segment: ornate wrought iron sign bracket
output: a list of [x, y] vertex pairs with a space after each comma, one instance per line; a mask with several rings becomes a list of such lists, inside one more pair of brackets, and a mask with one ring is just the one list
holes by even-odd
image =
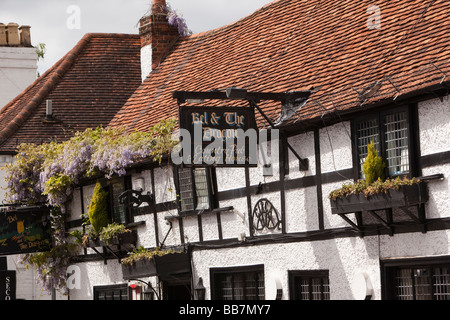
[[147, 194], [142, 194], [142, 191], [131, 190], [127, 190], [125, 191], [119, 195], [119, 202], [120, 204], [124, 204], [128, 207], [139, 206], [144, 202], [146, 202], [150, 205], [153, 201], [153, 195], [148, 192]]
[[282, 220], [279, 213], [273, 205], [268, 199], [264, 198], [258, 201], [255, 205], [251, 215], [251, 219], [252, 227], [253, 231], [268, 231], [281, 230]]

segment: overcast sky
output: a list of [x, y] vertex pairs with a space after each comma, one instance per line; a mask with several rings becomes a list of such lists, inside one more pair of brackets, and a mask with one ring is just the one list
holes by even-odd
[[[44, 61], [39, 62], [38, 67], [41, 74], [55, 63], [66, 53], [87, 33], [93, 32], [116, 33], [138, 33], [138, 20], [149, 10], [152, 0], [0, 0], [0, 23], [16, 22], [20, 25], [31, 25], [32, 44], [45, 43], [47, 48]], [[228, 24], [238, 20], [252, 13], [273, 0], [169, 0], [168, 4], [186, 19], [189, 28], [195, 33], [211, 30]]]

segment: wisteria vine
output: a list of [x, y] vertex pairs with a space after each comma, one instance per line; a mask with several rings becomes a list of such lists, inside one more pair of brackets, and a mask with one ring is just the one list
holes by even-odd
[[185, 19], [180, 15], [173, 9], [169, 6], [171, 5], [167, 5], [163, 8], [167, 15], [169, 25], [173, 26], [178, 28], [178, 33], [179, 31], [180, 36], [188, 36], [192, 34], [192, 32], [188, 27]]
[[25, 261], [36, 266], [40, 278], [46, 288], [50, 288], [51, 279], [55, 288], [65, 291], [65, 271], [70, 261], [68, 254], [75, 252], [64, 229], [67, 206], [71, 199], [75, 188], [83, 178], [104, 176], [108, 179], [115, 175], [122, 176], [126, 174], [126, 169], [134, 163], [150, 158], [161, 162], [163, 156], [169, 154], [171, 150], [179, 142], [171, 136], [178, 123], [174, 118], [162, 121], [149, 129], [147, 133], [136, 131], [129, 133], [123, 128], [104, 128], [88, 129], [82, 132], [78, 132], [69, 140], [62, 142], [52, 142], [39, 145], [33, 144], [21, 144], [18, 148], [17, 154], [13, 163], [6, 166], [6, 175], [7, 187], [6, 200], [12, 204], [37, 205], [46, 205], [52, 208], [51, 212], [54, 247], [50, 252], [32, 254], [25, 257]]

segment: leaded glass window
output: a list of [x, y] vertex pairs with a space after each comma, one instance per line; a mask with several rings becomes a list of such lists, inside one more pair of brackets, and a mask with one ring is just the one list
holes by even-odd
[[364, 178], [363, 173], [363, 165], [368, 153], [368, 144], [373, 141], [379, 155], [383, 157], [386, 165], [386, 172], [387, 176], [405, 175], [410, 173], [409, 135], [408, 120], [408, 111], [400, 111], [398, 112], [387, 112], [375, 114], [371, 116], [366, 116], [361, 119], [356, 121], [355, 131], [356, 135], [356, 144], [360, 178]]
[[129, 300], [128, 291], [127, 285], [125, 284], [123, 285], [118, 285], [104, 286], [94, 287], [94, 300]]
[[265, 291], [264, 272], [262, 268], [257, 268], [253, 270], [239, 271], [239, 269], [230, 268], [229, 270], [223, 270], [220, 272], [214, 272], [213, 279], [215, 290], [214, 289], [215, 294], [214, 299], [221, 300], [265, 300]]
[[400, 112], [384, 116], [384, 121], [385, 130], [386, 165], [388, 170], [389, 176], [391, 176], [409, 172], [408, 138], [408, 127], [407, 112]]
[[450, 300], [450, 265], [441, 265], [439, 266], [400, 268], [396, 269], [394, 280], [395, 294], [395, 299], [400, 300]]
[[289, 275], [290, 277], [290, 298], [293, 300], [330, 300], [330, 286], [329, 282], [328, 271], [290, 271]]
[[210, 169], [206, 168], [179, 168], [178, 171], [179, 193], [180, 201], [180, 208], [182, 212], [197, 210], [207, 210], [211, 209], [213, 193], [213, 187], [210, 180], [211, 178]]

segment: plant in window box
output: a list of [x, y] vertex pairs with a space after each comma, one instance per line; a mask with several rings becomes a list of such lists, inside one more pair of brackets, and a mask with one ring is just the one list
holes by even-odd
[[368, 146], [368, 155], [363, 166], [363, 170], [366, 180], [359, 180], [355, 183], [349, 184], [344, 184], [340, 189], [332, 191], [329, 196], [331, 204], [331, 209], [333, 214], [341, 214], [365, 211], [371, 211], [403, 207], [407, 207], [425, 203], [428, 199], [427, 189], [423, 182], [416, 178], [408, 179], [407, 177], [399, 178], [401, 177], [383, 179], [385, 165], [381, 157], [378, 156], [373, 141]]
[[176, 251], [173, 249], [162, 250], [158, 247], [152, 250], [146, 249], [141, 246], [137, 249], [134, 249], [132, 253], [127, 257], [121, 260], [123, 274], [123, 278], [127, 279], [168, 274], [186, 272], [190, 271], [190, 261], [187, 253], [180, 251]]

